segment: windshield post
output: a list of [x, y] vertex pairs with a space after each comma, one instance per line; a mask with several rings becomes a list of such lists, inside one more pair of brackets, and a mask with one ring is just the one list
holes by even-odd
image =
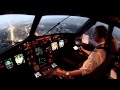
[[31, 37], [36, 36], [34, 34], [38, 25], [40, 20], [42, 16], [43, 15], [36, 14], [31, 28], [29, 37]]

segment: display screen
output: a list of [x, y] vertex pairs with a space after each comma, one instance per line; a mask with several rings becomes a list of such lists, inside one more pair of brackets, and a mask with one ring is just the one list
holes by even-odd
[[64, 40], [59, 40], [59, 46], [60, 48], [64, 47]]
[[39, 63], [40, 67], [45, 66], [43, 65], [47, 64], [47, 62], [45, 58], [44, 57], [40, 57], [42, 58], [39, 58]]
[[36, 50], [35, 51], [37, 56], [42, 55], [43, 55], [43, 51], [42, 48], [38, 47], [34, 49]]
[[53, 51], [57, 49], [58, 49], [58, 45], [57, 42], [52, 42], [51, 45]]
[[23, 64], [21, 63], [25, 63], [25, 60], [23, 54], [19, 54], [15, 56], [14, 55], [15, 61], [17, 64], [18, 65]]
[[12, 58], [9, 58], [5, 60], [5, 65], [7, 69], [9, 69], [13, 68], [13, 65]]
[[53, 63], [51, 64], [52, 68], [56, 68], [57, 66], [57, 64], [55, 63]]
[[38, 78], [43, 75], [40, 74], [40, 72], [37, 72], [33, 74], [36, 76], [34, 77]]
[[74, 50], [78, 50], [80, 48], [78, 46], [74, 46], [73, 48]]

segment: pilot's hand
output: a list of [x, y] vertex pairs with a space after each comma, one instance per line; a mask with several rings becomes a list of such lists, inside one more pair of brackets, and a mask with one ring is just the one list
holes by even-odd
[[82, 50], [84, 52], [85, 49], [81, 46], [80, 45], [80, 50]]
[[63, 76], [66, 74], [66, 71], [62, 70], [58, 68], [56, 69], [54, 70], [56, 71], [53, 71], [52, 75]]

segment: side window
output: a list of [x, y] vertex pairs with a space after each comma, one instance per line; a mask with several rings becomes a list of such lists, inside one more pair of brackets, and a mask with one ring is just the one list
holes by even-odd
[[120, 28], [116, 27], [114, 27], [112, 35], [115, 37], [118, 42], [120, 48]]
[[104, 23], [100, 22], [97, 22], [96, 24], [92, 26], [89, 30], [84, 33], [85, 34], [89, 35], [89, 43], [93, 44], [94, 46], [96, 43], [93, 38], [93, 36], [95, 29], [96, 26], [103, 25], [108, 29], [108, 25]]

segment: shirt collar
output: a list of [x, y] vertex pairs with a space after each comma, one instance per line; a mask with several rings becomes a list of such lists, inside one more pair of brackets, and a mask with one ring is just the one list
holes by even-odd
[[105, 43], [105, 41], [97, 44], [95, 45], [97, 46], [101, 45]]

